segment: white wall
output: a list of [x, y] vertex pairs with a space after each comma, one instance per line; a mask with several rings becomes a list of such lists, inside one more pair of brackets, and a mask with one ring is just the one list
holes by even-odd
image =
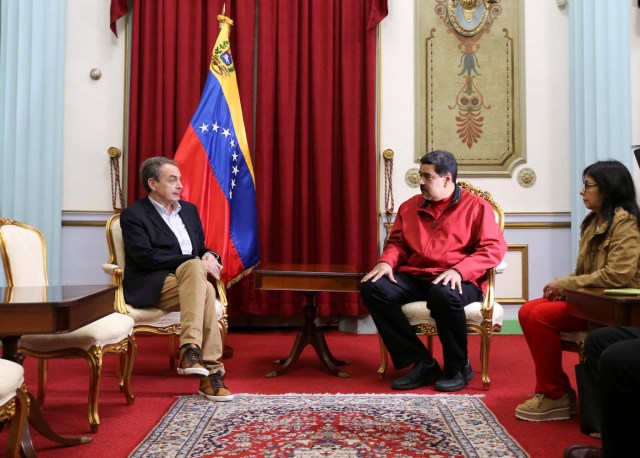
[[[125, 85], [125, 45], [123, 21], [119, 21], [119, 39], [114, 36], [109, 27], [110, 0], [67, 0], [67, 28], [65, 60], [65, 111], [63, 184], [62, 283], [97, 284], [110, 283], [110, 278], [99, 269], [101, 264], [106, 262], [108, 257], [104, 226], [104, 222], [113, 212], [111, 193], [110, 164], [107, 149], [112, 146], [123, 149]], [[90, 71], [94, 68], [100, 69], [102, 77], [97, 80], [90, 79]]]
[[[558, 7], [554, 0], [540, 1], [524, 1], [524, 44], [526, 131], [527, 163], [516, 168], [511, 178], [470, 178], [473, 183], [491, 192], [506, 212], [566, 212], [570, 210], [569, 193], [578, 190], [570, 190], [567, 175], [570, 160], [569, 129], [569, 72], [568, 11]], [[394, 190], [396, 205], [417, 193], [417, 189], [406, 186], [404, 176], [408, 169], [416, 166], [413, 159], [416, 153], [415, 138], [415, 45], [414, 32], [415, 26], [414, 1], [394, 1], [389, 3], [389, 16], [382, 22], [381, 35], [381, 99], [380, 152], [389, 147], [395, 151], [394, 166]], [[537, 175], [537, 183], [530, 188], [524, 188], [517, 184], [516, 173], [523, 167], [533, 168]], [[384, 188], [380, 188], [381, 211], [384, 210]]]
[[[109, 160], [107, 150], [110, 146], [123, 147], [124, 82], [125, 62], [125, 47], [124, 32], [121, 24], [118, 40], [112, 33], [109, 27], [110, 0], [67, 0], [67, 24], [65, 74], [65, 119], [64, 142], [65, 158], [63, 166], [64, 182], [62, 211], [112, 211]], [[92, 80], [89, 75], [92, 68], [100, 69], [103, 76], [98, 80]]]

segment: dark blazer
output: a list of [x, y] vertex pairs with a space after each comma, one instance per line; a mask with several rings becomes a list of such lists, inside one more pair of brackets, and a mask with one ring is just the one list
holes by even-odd
[[154, 306], [159, 300], [163, 284], [167, 275], [174, 272], [185, 261], [202, 256], [208, 252], [213, 253], [220, 262], [220, 257], [204, 245], [204, 231], [196, 206], [186, 201], [180, 201], [181, 209], [179, 214], [188, 232], [193, 248], [192, 255], [183, 255], [177, 238], [147, 197], [145, 197], [124, 209], [120, 218], [125, 251], [125, 264], [123, 286], [126, 304], [140, 308]]

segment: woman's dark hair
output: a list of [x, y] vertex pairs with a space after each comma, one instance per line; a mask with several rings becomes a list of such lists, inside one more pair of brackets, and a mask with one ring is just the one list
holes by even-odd
[[[614, 215], [615, 209], [620, 206], [635, 217], [640, 226], [640, 209], [637, 204], [635, 188], [632, 177], [628, 169], [620, 162], [616, 160], [603, 160], [590, 165], [585, 168], [582, 175], [583, 181], [586, 175], [589, 175], [595, 182], [602, 197], [602, 206], [600, 212], [607, 222], [609, 227]], [[581, 225], [582, 232], [596, 214], [589, 214], [583, 221]]]
[[434, 150], [421, 157], [420, 162], [422, 164], [434, 165], [435, 172], [440, 176], [444, 176], [447, 172], [451, 174], [453, 183], [456, 183], [458, 167], [455, 157], [452, 153], [444, 150]]

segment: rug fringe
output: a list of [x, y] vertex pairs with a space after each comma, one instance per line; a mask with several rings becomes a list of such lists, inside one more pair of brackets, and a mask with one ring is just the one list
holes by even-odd
[[[396, 393], [398, 394], [387, 393], [308, 393], [290, 392], [292, 393], [276, 394], [244, 393], [235, 393], [234, 396], [251, 397], [271, 397], [294, 396], [309, 396], [318, 397], [322, 396], [341, 397], [359, 397], [368, 396], [391, 397], [395, 396], [414, 397], [429, 397], [433, 398], [454, 397], [477, 398], [484, 398], [485, 394], [429, 394], [407, 393]], [[178, 396], [179, 397], [183, 397], [200, 396], [194, 393], [194, 395]]]

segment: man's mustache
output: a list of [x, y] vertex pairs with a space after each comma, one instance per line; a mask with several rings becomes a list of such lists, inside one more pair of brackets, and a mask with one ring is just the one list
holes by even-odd
[[425, 192], [427, 191], [426, 186], [422, 185], [419, 186], [421, 192]]

